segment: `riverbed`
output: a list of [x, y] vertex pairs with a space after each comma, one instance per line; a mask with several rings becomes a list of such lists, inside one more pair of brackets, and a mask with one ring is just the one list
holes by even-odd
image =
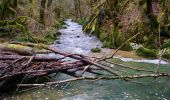
[[[31, 89], [20, 91], [20, 92], [9, 97], [8, 98], [12, 100], [169, 100], [170, 98], [170, 80], [167, 76], [167, 78], [149, 78], [135, 79], [130, 81], [116, 80], [109, 80], [87, 81], [80, 81], [61, 84], [56, 85], [51, 87], [39, 88]], [[60, 38], [58, 42], [57, 40], [52, 46], [57, 49], [59, 49], [66, 52], [82, 54], [91, 55], [100, 57], [109, 55], [111, 54], [113, 50], [104, 48], [102, 50], [102, 43], [94, 36], [90, 36], [86, 34], [82, 31], [82, 26], [77, 23], [71, 21], [71, 19], [67, 19], [69, 20], [65, 21], [66, 25], [65, 24], [66, 29], [61, 29], [60, 32], [62, 33]], [[151, 60], [140, 58], [136, 59], [136, 57], [132, 57], [129, 55], [125, 58], [124, 56], [118, 55], [111, 60], [114, 61], [114, 62], [128, 66], [130, 66], [136, 68], [141, 68], [150, 70], [154, 70], [159, 62], [159, 60], [157, 59]], [[120, 71], [124, 71], [124, 73], [129, 75], [133, 74], [137, 75], [141, 73], [141, 72], [134, 71], [129, 69], [119, 68], [120, 67], [114, 65], [110, 65], [110, 66], [114, 66], [115, 69]], [[162, 61], [160, 67], [160, 71], [165, 72], [170, 72], [170, 66], [168, 62], [164, 61]], [[67, 79], [71, 78], [70, 76], [63, 74], [58, 74], [58, 75], [54, 77], [54, 79], [59, 80]], [[97, 54], [91, 53], [91, 49], [96, 47], [101, 48], [102, 52]]]

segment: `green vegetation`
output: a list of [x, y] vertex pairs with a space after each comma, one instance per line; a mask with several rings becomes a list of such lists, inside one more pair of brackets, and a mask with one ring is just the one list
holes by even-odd
[[8, 40], [18, 41], [50, 43], [57, 39], [60, 34], [58, 31], [61, 28], [67, 28], [63, 26], [65, 18], [70, 18], [82, 25], [84, 30], [91, 35], [96, 35], [103, 43], [105, 47], [116, 49], [136, 34], [140, 33], [140, 34], [124, 45], [121, 49], [124, 50], [133, 50], [129, 43], [135, 43], [143, 45], [143, 49], [139, 48], [137, 54], [144, 56], [150, 56], [154, 57], [157, 55], [153, 52], [150, 52], [150, 50], [156, 51], [160, 49], [170, 48], [170, 1], [168, 0], [106, 0], [37, 0], [2, 0], [0, 3], [0, 37], [7, 38], [11, 38]]
[[[27, 0], [23, 1], [13, 0], [2, 0], [4, 1], [0, 1], [0, 37], [5, 38], [10, 38], [7, 40], [12, 41], [26, 42], [43, 43], [52, 43], [55, 39], [56, 41], [57, 37], [61, 34], [58, 31], [62, 26], [64, 23], [65, 18], [64, 14], [64, 10], [62, 14], [61, 11], [56, 11], [56, 10], [58, 7], [58, 5], [54, 5], [59, 1], [55, 0], [42, 0], [38, 1], [34, 0]], [[59, 12], [60, 12], [60, 14], [56, 13]], [[45, 5], [48, 4], [48, 6]], [[48, 9], [48, 13], [47, 11]]]
[[163, 55], [164, 58], [169, 59], [170, 59], [170, 49], [168, 48]]
[[163, 43], [162, 48], [170, 48], [170, 39], [169, 39], [167, 40], [166, 40], [164, 44]]
[[143, 45], [144, 47], [142, 50], [140, 47], [139, 51], [143, 51], [138, 54], [142, 56], [147, 56], [156, 57], [156, 53], [153, 51], [157, 51], [160, 47], [165, 48], [169, 47], [169, 43], [167, 43], [167, 42], [170, 37], [169, 32], [170, 34], [170, 1], [168, 0], [131, 0], [133, 1], [125, 0], [98, 0], [97, 2], [93, 1], [92, 4], [92, 13], [89, 20], [84, 29], [86, 31], [91, 34], [94, 34], [98, 36], [100, 40], [104, 42], [104, 47], [115, 48], [117, 48], [123, 44], [126, 40], [130, 38], [136, 34], [140, 33], [140, 34], [129, 42], [123, 47], [120, 49], [127, 50], [131, 50], [130, 43], [131, 42], [132, 42]]
[[92, 48], [91, 51], [91, 52], [96, 53], [100, 53], [101, 51], [101, 49], [97, 47], [96, 48]]
[[146, 57], [150, 58], [154, 58], [157, 57], [157, 51], [153, 49], [143, 48], [145, 47], [141, 47], [136, 50], [137, 55]]

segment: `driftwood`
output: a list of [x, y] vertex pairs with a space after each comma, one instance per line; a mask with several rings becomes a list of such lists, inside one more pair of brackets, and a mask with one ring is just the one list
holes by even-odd
[[[139, 69], [126, 66], [112, 62], [109, 61], [105, 59], [103, 60], [107, 62], [121, 67], [130, 69], [138, 71], [150, 72], [154, 74], [150, 74], [137, 75], [129, 76], [123, 76], [116, 72], [115, 69], [105, 65], [103, 65], [94, 61], [90, 57], [83, 55], [66, 53], [46, 45], [35, 44], [29, 43], [21, 43], [9, 44], [5, 43], [7, 44], [0, 44], [0, 51], [1, 49], [0, 56], [0, 93], [11, 90], [13, 88], [21, 87], [40, 86], [44, 86], [67, 82], [79, 80], [86, 80], [113, 79], [122, 79], [127, 81], [127, 80], [135, 78], [152, 77], [170, 77], [170, 74], [157, 72], [143, 69]], [[67, 74], [75, 78], [67, 80], [50, 82], [40, 83], [36, 83], [35, 85], [35, 80], [38, 78], [45, 77], [50, 75], [53, 73], [58, 73], [58, 72], [62, 73]], [[97, 77], [83, 77], [84, 73], [87, 73], [85, 72], [90, 73], [97, 75]], [[40, 48], [46, 51], [47, 51], [45, 55], [44, 52], [40, 55], [40, 51], [38, 55], [37, 53], [37, 48]], [[74, 59], [73, 61], [70, 61], [62, 60], [68, 57]], [[102, 75], [105, 76], [107, 75], [99, 72], [103, 71], [107, 72], [108, 76], [109, 77], [102, 77]], [[53, 57], [47, 55], [48, 53], [53, 53], [57, 55]], [[62, 55], [62, 57], [55, 57], [58, 55]], [[81, 71], [81, 74], [77, 74], [78, 71]], [[89, 66], [92, 65], [94, 66]]]
[[[58, 54], [64, 56], [60, 58], [52, 57], [43, 54], [41, 55], [37, 55], [35, 51], [35, 48], [30, 44], [27, 46], [20, 44], [10, 44], [4, 43], [6, 44], [0, 44], [1, 49], [0, 58], [0, 64], [1, 62], [0, 71], [0, 92], [7, 91], [11, 89], [13, 88], [11, 87], [16, 87], [18, 83], [24, 82], [22, 83], [27, 83], [36, 79], [36, 78], [45, 76], [50, 75], [50, 74], [59, 72], [67, 74], [74, 77], [78, 77], [82, 76], [84, 72], [87, 72], [100, 75], [101, 74], [93, 71], [91, 70], [95, 70], [89, 67], [85, 67], [88, 65], [94, 65], [99, 68], [115, 75], [116, 75], [112, 70], [99, 64], [95, 63], [89, 59], [86, 56], [74, 54], [64, 53], [56, 50], [47, 46], [43, 46], [41, 45], [37, 48], [42, 48], [52, 52], [53, 53]], [[68, 57], [78, 60], [73, 62], [71, 61], [63, 61], [61, 60], [67, 57]], [[82, 75], [76, 75], [76, 71], [80, 71], [81, 70], [83, 71]], [[73, 72], [67, 71], [70, 69], [75, 69], [77, 70]]]
[[[14, 55], [0, 55], [0, 60], [14, 60], [24, 58], [28, 59], [32, 56], [28, 56]], [[39, 56], [35, 56], [33, 59], [33, 60], [38, 61], [55, 61], [60, 60], [55, 58], [56, 57], [51, 57], [43, 55]]]
[[11, 44], [6, 43], [2, 43], [1, 45], [0, 43], [0, 50], [7, 51], [17, 52], [17, 53], [25, 55], [33, 55], [34, 51], [34, 49], [30, 47], [21, 45]]
[[170, 77], [170, 74], [146, 74], [144, 75], [138, 75], [128, 76], [124, 76], [110, 77], [82, 77], [70, 79], [62, 81], [47, 82], [42, 84], [18, 84], [19, 87], [36, 87], [34, 86], [38, 87], [36, 86], [40, 87], [43, 86], [47, 86], [63, 83], [70, 82], [80, 80], [90, 80], [95, 81], [103, 79], [104, 80], [108, 80], [123, 79], [133, 79], [137, 78], [152, 77]]

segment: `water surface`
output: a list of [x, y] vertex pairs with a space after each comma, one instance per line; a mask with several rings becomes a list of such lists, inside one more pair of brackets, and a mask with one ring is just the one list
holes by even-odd
[[[80, 81], [61, 84], [56, 85], [51, 87], [38, 88], [25, 91], [20, 91], [19, 93], [12, 95], [14, 96], [9, 97], [9, 99], [14, 100], [169, 100], [170, 98], [170, 79], [168, 78], [143, 78], [141, 79], [135, 79], [130, 81], [116, 80], [109, 80], [87, 81]], [[67, 52], [74, 53], [87, 54], [90, 52], [91, 48], [100, 47], [102, 46], [102, 44], [95, 36], [91, 36], [91, 37], [83, 33], [82, 28], [82, 26], [67, 19], [66, 24], [67, 29], [62, 29], [60, 30], [62, 34], [59, 41], [52, 45], [54, 47], [57, 49], [60, 49]], [[154, 70], [157, 66], [158, 60], [134, 60], [130, 58], [122, 58], [114, 57], [113, 61], [124, 65], [133, 67], [137, 68], [141, 68], [150, 70]], [[121, 75], [129, 75], [133, 74], [137, 75], [142, 73], [133, 70], [122, 68], [119, 67], [114, 65], [110, 65], [120, 72], [122, 71]], [[160, 71], [165, 72], [170, 72], [170, 66], [167, 62], [163, 62], [160, 66]], [[59, 74], [54, 78], [57, 80], [61, 80], [71, 78], [70, 76], [63, 74]]]

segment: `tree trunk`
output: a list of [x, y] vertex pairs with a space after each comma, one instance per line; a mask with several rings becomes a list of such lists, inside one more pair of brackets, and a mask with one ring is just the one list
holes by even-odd
[[41, 5], [39, 19], [40, 19], [40, 23], [44, 24], [45, 26], [45, 14], [46, 4], [47, 0], [41, 0]]

